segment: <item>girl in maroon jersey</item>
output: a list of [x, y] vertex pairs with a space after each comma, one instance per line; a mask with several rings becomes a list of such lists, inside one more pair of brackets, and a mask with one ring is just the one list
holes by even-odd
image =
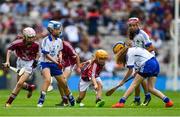
[[76, 103], [80, 106], [84, 106], [84, 104], [80, 102], [84, 99], [84, 98], [88, 87], [93, 86], [96, 92], [96, 107], [102, 107], [105, 103], [105, 101], [101, 99], [102, 95], [102, 87], [103, 89], [101, 78], [99, 76], [100, 72], [103, 70], [105, 63], [105, 62], [108, 58], [108, 53], [104, 50], [100, 49], [95, 52], [95, 57], [93, 59], [86, 62], [84, 64], [81, 70], [81, 79], [79, 85], [79, 95], [76, 101]]
[[[61, 62], [63, 66], [63, 76], [64, 76], [66, 80], [67, 82], [67, 80], [70, 76], [73, 70], [76, 68], [77, 72], [79, 73], [81, 72], [80, 67], [80, 59], [78, 55], [73, 48], [69, 42], [65, 41], [63, 41], [62, 57], [62, 61]], [[58, 88], [60, 92], [62, 100], [63, 101], [58, 104], [55, 105], [57, 106], [68, 106], [68, 99], [64, 92], [62, 87], [60, 86], [62, 85], [58, 85]]]
[[25, 82], [30, 76], [31, 76], [33, 67], [36, 67], [37, 63], [37, 57], [39, 49], [39, 45], [33, 41], [36, 36], [36, 32], [30, 27], [26, 27], [28, 28], [23, 29], [23, 36], [19, 39], [12, 42], [8, 48], [6, 56], [6, 63], [4, 63], [5, 68], [10, 66], [10, 56], [12, 51], [15, 51], [16, 55], [18, 58], [16, 64], [17, 62], [17, 69], [25, 68], [25, 72], [24, 74], [20, 76], [18, 75], [17, 77], [18, 81], [15, 87], [5, 105], [7, 107], [9, 107], [20, 91], [22, 87], [29, 91], [27, 96], [29, 99], [32, 95], [32, 91], [35, 89], [35, 85], [30, 85]]

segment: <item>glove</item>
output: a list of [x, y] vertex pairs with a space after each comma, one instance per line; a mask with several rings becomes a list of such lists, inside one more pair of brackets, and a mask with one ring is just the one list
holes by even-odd
[[32, 65], [33, 68], [36, 68], [38, 63], [38, 60], [34, 60], [33, 64]]
[[63, 69], [63, 67], [61, 63], [59, 63], [58, 66], [59, 69]]

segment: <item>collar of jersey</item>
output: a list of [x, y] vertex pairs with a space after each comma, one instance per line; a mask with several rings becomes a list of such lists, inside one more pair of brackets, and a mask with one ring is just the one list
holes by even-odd
[[[50, 34], [49, 33], [48, 37], [51, 42], [52, 40], [52, 38]], [[55, 38], [56, 41], [58, 38]]]
[[137, 29], [135, 32], [136, 36], [138, 33], [139, 35], [140, 29]]

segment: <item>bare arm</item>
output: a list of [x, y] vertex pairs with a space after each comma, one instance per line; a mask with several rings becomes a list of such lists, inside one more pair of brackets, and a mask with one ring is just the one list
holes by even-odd
[[133, 68], [129, 68], [124, 78], [124, 79], [118, 84], [123, 85], [125, 81], [129, 78], [133, 71]]
[[50, 54], [47, 54], [45, 55], [47, 59], [57, 64], [59, 64], [57, 60], [56, 61], [53, 57], [52, 58]]
[[60, 51], [58, 55], [58, 62], [61, 63], [62, 61], [62, 52]]
[[92, 79], [91, 79], [93, 83], [95, 90], [97, 90], [98, 86], [97, 82], [95, 78], [96, 77], [92, 77]]
[[12, 50], [11, 52], [11, 50], [7, 50], [6, 57], [5, 67], [9, 67], [10, 65], [10, 58]]
[[150, 46], [146, 48], [149, 52], [155, 51], [155, 47], [151, 44]]
[[92, 63], [91, 62], [91, 60], [87, 60], [87, 61], [80, 63], [80, 68], [81, 68], [86, 64]]
[[80, 68], [80, 59], [79, 55], [76, 55], [76, 63], [78, 68]]

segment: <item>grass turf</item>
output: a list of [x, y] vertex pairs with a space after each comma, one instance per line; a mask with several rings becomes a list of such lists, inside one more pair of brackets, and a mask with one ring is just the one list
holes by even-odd
[[[152, 96], [152, 99], [149, 105], [150, 106], [145, 107], [141, 106], [134, 107], [130, 106], [131, 101], [133, 100], [133, 96], [130, 96], [126, 103], [125, 108], [122, 108], [114, 109], [110, 106], [118, 101], [120, 96], [122, 96], [123, 92], [124, 91], [119, 91], [115, 92], [112, 96], [108, 97], [104, 96], [104, 94], [103, 93], [103, 97], [105, 100], [105, 106], [100, 108], [95, 107], [95, 96], [94, 92], [88, 92], [84, 100], [83, 99], [83, 103], [85, 103], [85, 107], [55, 107], [55, 104], [59, 102], [60, 101], [59, 96], [59, 92], [56, 90], [51, 91], [53, 92], [48, 92], [44, 107], [40, 108], [36, 108], [37, 101], [39, 97], [39, 91], [35, 91], [32, 97], [33, 98], [28, 99], [26, 98], [26, 94], [27, 92], [22, 90], [15, 100], [10, 108], [5, 108], [4, 105], [8, 97], [11, 92], [10, 90], [0, 90], [0, 116], [180, 116], [180, 93], [178, 92], [167, 91], [165, 92], [164, 93], [171, 98], [174, 102], [174, 107], [170, 108], [166, 108], [165, 109], [164, 104], [161, 100], [156, 97]], [[75, 92], [73, 94], [76, 98], [79, 92]], [[141, 96], [143, 101], [144, 96]]]

